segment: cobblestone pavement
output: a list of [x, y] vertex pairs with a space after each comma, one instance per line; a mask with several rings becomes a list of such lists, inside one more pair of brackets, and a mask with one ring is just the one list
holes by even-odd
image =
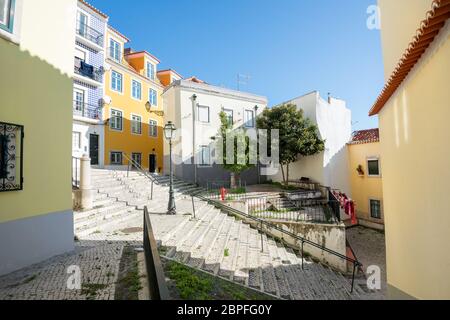
[[[0, 277], [0, 300], [113, 300], [115, 285], [118, 276], [120, 260], [124, 246], [128, 244], [137, 244], [141, 242], [135, 242], [137, 236], [107, 236], [108, 240], [84, 240], [76, 243], [76, 251], [55, 257], [38, 264], [28, 267], [7, 275]], [[81, 275], [81, 289], [69, 289], [67, 284], [72, 282], [73, 277], [68, 273], [70, 265], [80, 267]], [[103, 235], [93, 235], [93, 239], [100, 239]]]
[[381, 280], [382, 294], [386, 297], [386, 259], [385, 236], [382, 232], [359, 226], [357, 227], [347, 229], [347, 237], [359, 261], [363, 263], [365, 272], [367, 272], [367, 268], [374, 265], [379, 266], [381, 270]]

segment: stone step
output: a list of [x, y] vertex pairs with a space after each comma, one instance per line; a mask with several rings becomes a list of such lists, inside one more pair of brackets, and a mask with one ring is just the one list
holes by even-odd
[[219, 267], [218, 274], [223, 277], [231, 279], [233, 277], [235, 268], [235, 259], [236, 261], [238, 256], [239, 250], [239, 246], [240, 242], [239, 240], [241, 232], [246, 226], [242, 223], [237, 223], [235, 228], [232, 228], [231, 230], [224, 249], [224, 255]]
[[248, 270], [247, 256], [249, 249], [249, 239], [250, 229], [248, 225], [244, 225], [244, 227], [241, 231], [241, 234], [239, 238], [239, 247], [237, 257], [234, 262], [233, 268], [234, 274], [232, 280], [241, 284], [248, 285], [248, 275], [249, 277]]
[[106, 212], [99, 213], [91, 216], [76, 220], [74, 224], [74, 227], [76, 231], [85, 229], [99, 225], [107, 221], [117, 217], [120, 217], [134, 211], [134, 209], [129, 207], [118, 208], [118, 209]]
[[119, 209], [127, 208], [127, 204], [123, 202], [114, 202], [107, 205], [98, 207], [94, 207], [94, 208], [90, 210], [84, 211], [75, 212], [74, 215], [74, 221], [76, 222], [82, 219], [83, 219], [103, 213], [113, 212]]

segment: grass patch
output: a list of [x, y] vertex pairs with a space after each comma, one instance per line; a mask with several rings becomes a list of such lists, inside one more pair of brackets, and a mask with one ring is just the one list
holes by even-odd
[[236, 195], [241, 194], [245, 194], [246, 192], [246, 188], [244, 187], [239, 187], [237, 188], [228, 190], [227, 192], [230, 194], [234, 194]]
[[163, 258], [162, 260], [166, 276], [171, 279], [167, 282], [171, 298], [185, 300], [274, 300], [275, 298], [239, 285], [230, 282], [214, 276], [186, 266], [173, 261], [169, 261]]
[[94, 299], [97, 295], [98, 291], [105, 289], [109, 285], [104, 284], [90, 283], [83, 283], [82, 286], [81, 293], [84, 295], [86, 295], [88, 300], [90, 300]]
[[227, 247], [224, 251], [224, 257], [228, 257], [229, 255], [229, 250]]
[[139, 273], [138, 263], [137, 258], [137, 254], [134, 249], [135, 248], [130, 246], [124, 248], [119, 268], [119, 273], [118, 280], [116, 283], [115, 300], [138, 300], [138, 296], [139, 292], [142, 288], [141, 283], [141, 279], [142, 277]]
[[286, 185], [282, 183], [278, 182], [274, 182], [272, 181], [267, 183], [278, 187], [283, 190], [291, 191], [302, 190], [302, 188], [291, 185]]

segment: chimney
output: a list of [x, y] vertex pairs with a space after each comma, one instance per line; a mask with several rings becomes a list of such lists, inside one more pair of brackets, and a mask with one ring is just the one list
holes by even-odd
[[331, 94], [332, 93], [328, 92], [328, 104], [331, 104]]
[[130, 54], [134, 52], [132, 48], [125, 48], [124, 51], [125, 56], [126, 55]]

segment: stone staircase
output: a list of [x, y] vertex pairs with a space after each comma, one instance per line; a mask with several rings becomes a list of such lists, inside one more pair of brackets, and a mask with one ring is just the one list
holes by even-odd
[[[364, 299], [382, 299], [377, 293], [368, 291], [363, 278], [357, 280], [354, 292], [350, 293], [351, 280], [347, 276], [333, 270], [327, 266], [313, 261], [306, 257], [301, 257], [299, 253], [233, 217], [226, 214], [212, 205], [198, 199], [194, 199], [196, 215], [194, 219], [190, 194], [198, 192], [200, 188], [175, 179], [175, 192], [178, 215], [174, 216], [163, 215], [167, 209], [169, 178], [164, 176], [152, 176], [158, 182], [153, 185], [154, 199], [150, 201], [151, 187], [150, 179], [139, 173], [107, 170], [92, 170], [92, 179], [96, 192], [94, 209], [84, 212], [75, 212], [75, 233], [81, 239], [88, 239], [102, 234], [110, 235], [127, 228], [142, 227], [143, 206], [148, 206], [156, 239], [161, 243], [165, 257], [283, 299], [301, 300], [306, 299], [335, 300]], [[142, 238], [142, 233], [135, 238]], [[301, 266], [303, 258], [304, 271]]]

